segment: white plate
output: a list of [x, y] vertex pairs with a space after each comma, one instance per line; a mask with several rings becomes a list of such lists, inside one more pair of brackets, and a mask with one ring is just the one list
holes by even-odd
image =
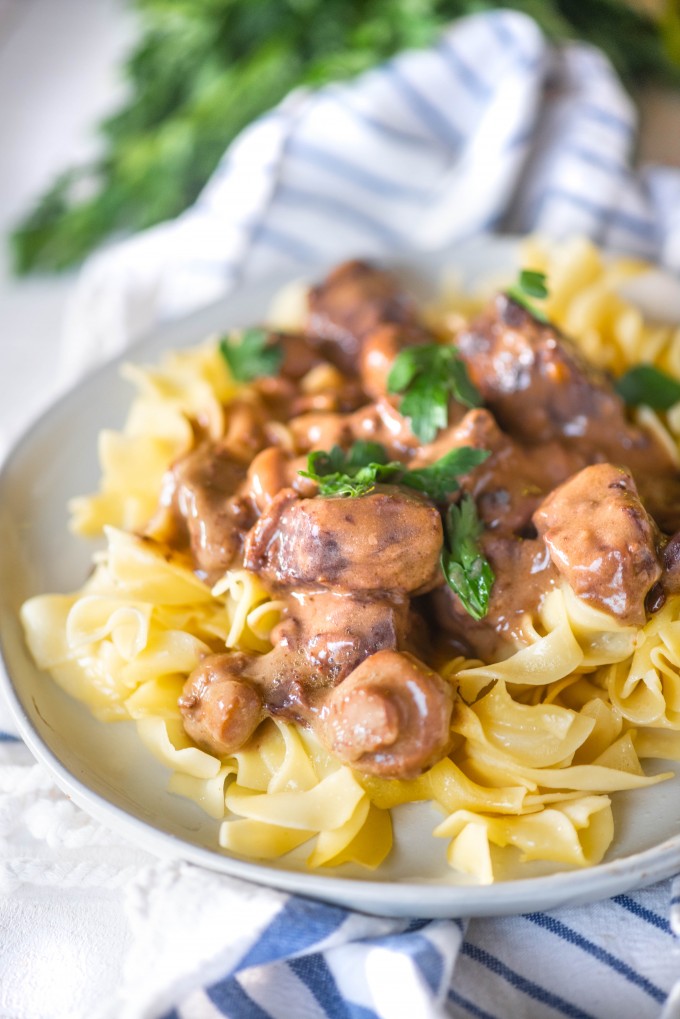
[[[89, 569], [92, 547], [68, 534], [66, 504], [69, 497], [95, 489], [98, 479], [96, 440], [100, 428], [122, 426], [132, 394], [129, 386], [119, 379], [119, 362], [114, 362], [87, 378], [51, 408], [18, 443], [0, 475], [0, 640], [6, 673], [1, 680], [23, 737], [37, 758], [47, 766], [62, 789], [93, 816], [155, 854], [179, 857], [232, 875], [369, 912], [420, 917], [508, 914], [596, 900], [651, 883], [680, 870], [680, 778], [642, 791], [614, 796], [617, 837], [603, 864], [587, 870], [552, 873], [547, 865], [519, 866], [493, 887], [462, 884], [445, 862], [446, 841], [428, 836], [437, 816], [431, 808], [415, 804], [399, 809], [396, 849], [377, 875], [348, 866], [329, 872], [304, 872], [303, 855], [266, 865], [234, 858], [217, 848], [217, 824], [191, 802], [165, 792], [169, 773], [151, 758], [138, 739], [131, 723], [100, 724], [34, 666], [24, 645], [17, 612], [24, 599], [39, 592], [70, 590], [80, 586]], [[139, 361], [154, 361], [163, 350], [198, 342], [215, 329], [222, 330], [260, 320], [281, 280], [245, 290], [223, 303], [163, 329], [138, 346], [129, 357]], [[464, 276], [472, 277], [507, 266], [513, 247], [487, 239], [446, 254], [407, 261], [411, 278], [435, 280], [444, 264], [458, 266]]]

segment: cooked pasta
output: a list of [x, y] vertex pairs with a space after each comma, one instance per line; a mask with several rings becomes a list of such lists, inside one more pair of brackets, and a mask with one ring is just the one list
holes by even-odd
[[[313, 363], [295, 379], [297, 416], [256, 424], [267, 437], [250, 450], [253, 421], [262, 401], [289, 398], [289, 390], [237, 382], [216, 341], [166, 356], [159, 367], [124, 369], [137, 391], [123, 432], [102, 432], [99, 448], [103, 479], [98, 493], [72, 501], [72, 525], [78, 535], [104, 534], [105, 548], [96, 554], [94, 571], [77, 593], [34, 596], [21, 609], [26, 638], [35, 663], [103, 721], [131, 721], [147, 749], [171, 771], [169, 791], [193, 800], [219, 824], [218, 845], [230, 854], [272, 860], [304, 846], [308, 867], [336, 867], [347, 862], [378, 868], [392, 849], [392, 808], [419, 800], [434, 804], [442, 816], [431, 835], [448, 841], [447, 860], [467, 880], [492, 883], [503, 852], [568, 868], [601, 862], [614, 838], [613, 794], [663, 781], [673, 773], [644, 775], [641, 758], [680, 759], [680, 597], [672, 594], [643, 621], [578, 594], [565, 574], [520, 614], [503, 651], [480, 635], [480, 658], [461, 653], [454, 640], [437, 650], [437, 672], [453, 704], [444, 748], [409, 775], [364, 766], [330, 748], [325, 734], [279, 710], [266, 710], [250, 738], [226, 753], [195, 738], [179, 705], [189, 677], [213, 656], [227, 654], [239, 669], [284, 652], [291, 620], [289, 595], [245, 560], [213, 572], [192, 555], [193, 543], [176, 541], [177, 511], [167, 492], [169, 470], [202, 441], [216, 443], [246, 464], [262, 521], [272, 504], [265, 482], [281, 465], [257, 460], [272, 448], [299, 455], [302, 418], [308, 449], [325, 449], [325, 428], [337, 435], [342, 409], [333, 393], [347, 367]], [[620, 283], [646, 270], [640, 262], [607, 260], [584, 240], [553, 246], [531, 239], [522, 251], [526, 264], [548, 274], [547, 316], [575, 340], [591, 362], [617, 375], [640, 362], [652, 363], [680, 378], [677, 335], [671, 327], [649, 324], [619, 293]], [[680, 404], [666, 413], [640, 409], [637, 422], [677, 464]], [[470, 312], [470, 300], [458, 304], [450, 295], [430, 310], [441, 332]], [[303, 305], [299, 285], [279, 303], [279, 326], [294, 330]], [[374, 711], [377, 676], [362, 688], [366, 710]], [[365, 439], [383, 434], [364, 417]], [[314, 593], [322, 621], [326, 587]], [[390, 613], [404, 602], [391, 594]], [[277, 487], [290, 491], [290, 474]], [[374, 611], [369, 597], [361, 612]]]

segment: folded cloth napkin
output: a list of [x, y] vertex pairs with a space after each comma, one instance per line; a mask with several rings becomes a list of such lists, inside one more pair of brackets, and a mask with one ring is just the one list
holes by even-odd
[[[350, 255], [379, 255], [402, 249], [434, 249], [483, 230], [581, 232], [600, 242], [680, 268], [680, 174], [667, 170], [631, 171], [636, 113], [608, 63], [598, 51], [577, 44], [551, 49], [530, 19], [504, 10], [461, 20], [427, 51], [404, 54], [350, 84], [295, 94], [243, 133], [229, 151], [196, 205], [177, 221], [156, 227], [93, 258], [82, 274], [69, 315], [63, 348], [64, 380], [126, 347], [151, 326], [222, 296], [237, 285], [282, 270], [298, 276]], [[9, 1019], [218, 1019], [318, 1019], [427, 1019], [440, 1016], [617, 1019], [680, 1016], [680, 949], [672, 931], [680, 932], [680, 887], [667, 882], [598, 904], [504, 919], [412, 921], [365, 916], [229, 879], [184, 863], [155, 860], [98, 825], [65, 798], [17, 740], [0, 708], [0, 1016]]]

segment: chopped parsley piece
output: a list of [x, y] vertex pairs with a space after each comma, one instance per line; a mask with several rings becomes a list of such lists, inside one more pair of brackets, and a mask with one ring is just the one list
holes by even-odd
[[479, 547], [478, 540], [484, 528], [478, 516], [475, 503], [471, 496], [465, 495], [458, 505], [453, 504], [449, 507], [445, 520], [445, 540], [441, 556], [441, 567], [448, 585], [458, 596], [465, 610], [476, 620], [482, 619], [487, 613], [490, 592], [495, 578], [490, 565]]
[[645, 405], [655, 410], [666, 411], [680, 401], [680, 381], [651, 365], [647, 364], [639, 364], [631, 369], [618, 379], [615, 385], [616, 390], [629, 406]]
[[279, 346], [271, 342], [269, 332], [261, 328], [249, 328], [239, 332], [234, 332], [220, 341], [219, 350], [225, 360], [234, 379], [240, 382], [249, 382], [259, 377], [273, 375], [280, 369], [283, 358], [283, 352]]
[[482, 463], [490, 455], [489, 451], [468, 447], [454, 448], [428, 467], [407, 471], [397, 483], [418, 490], [434, 501], [443, 501], [447, 494], [458, 490], [457, 478], [463, 476]]
[[544, 300], [549, 294], [547, 286], [545, 273], [535, 270], [525, 269], [520, 272], [517, 283], [509, 287], [506, 292], [507, 296], [523, 307], [535, 318], [543, 322], [548, 322], [547, 317], [543, 311], [534, 305], [533, 300]]
[[430, 344], [405, 348], [397, 355], [388, 377], [388, 391], [393, 394], [402, 393], [400, 412], [410, 419], [411, 427], [415, 435], [424, 443], [432, 442], [440, 429], [448, 425], [448, 404], [451, 397], [467, 407], [478, 407], [482, 402], [480, 394], [469, 378], [465, 364], [460, 358], [456, 347], [450, 345]]
[[355, 442], [347, 454], [338, 446], [334, 446], [329, 452], [319, 451], [309, 454], [307, 470], [298, 472], [318, 484], [320, 496], [334, 496], [355, 497], [367, 494], [379, 483], [396, 484], [415, 489], [435, 501], [442, 501], [447, 494], [458, 489], [457, 478], [484, 462], [489, 451], [463, 447], [451, 450], [437, 461], [427, 467], [411, 471], [403, 464], [397, 461], [388, 462], [386, 450], [381, 444], [372, 442]]

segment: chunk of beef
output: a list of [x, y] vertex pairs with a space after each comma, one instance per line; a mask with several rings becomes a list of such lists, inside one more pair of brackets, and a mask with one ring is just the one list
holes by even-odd
[[348, 374], [357, 374], [359, 355], [363, 340], [378, 326], [384, 323], [392, 323], [416, 325], [417, 313], [414, 301], [403, 292], [395, 278], [390, 274], [362, 261], [349, 261], [335, 268], [324, 281], [310, 290], [307, 332], [325, 356]]
[[466, 412], [462, 419], [443, 429], [433, 443], [421, 447], [409, 465], [414, 468], [431, 464], [451, 450], [465, 446], [488, 451], [489, 457], [460, 481], [461, 488], [475, 498], [479, 514], [486, 527], [509, 536], [525, 536], [532, 533], [531, 516], [549, 491], [585, 465], [585, 459], [581, 453], [558, 442], [545, 443], [538, 447], [524, 446], [501, 431], [491, 412], [485, 408], [477, 408]]
[[[173, 544], [188, 543], [196, 568], [210, 579], [214, 579], [231, 566], [240, 553], [245, 533], [254, 520], [249, 507], [235, 495], [246, 476], [246, 466], [234, 459], [230, 449], [206, 443], [200, 445], [177, 461], [166, 475], [161, 496], [161, 508], [167, 512], [174, 528]], [[157, 528], [153, 525], [150, 534]]]
[[450, 722], [453, 702], [451, 688], [434, 672], [413, 656], [385, 649], [369, 657], [343, 682], [331, 691], [324, 703], [318, 734], [332, 754], [340, 760], [364, 772], [388, 778], [414, 778], [446, 753], [450, 745]]
[[579, 597], [625, 624], [642, 625], [645, 621], [645, 597], [662, 574], [656, 551], [659, 533], [640, 501], [635, 483], [628, 472], [608, 464], [599, 464], [585, 468], [551, 493], [534, 514], [533, 520], [549, 551], [554, 565]]
[[440, 515], [434, 505], [419, 495], [391, 486], [378, 486], [371, 493], [354, 499], [336, 497], [299, 500], [291, 489], [280, 493], [249, 534], [245, 549], [245, 565], [273, 583], [288, 586], [323, 585], [341, 590], [362, 591], [423, 592], [438, 582], [440, 553], [443, 537]]
[[261, 696], [252, 685], [243, 679], [243, 671], [248, 661], [247, 656], [238, 653], [207, 656], [187, 679], [179, 705], [184, 727], [187, 733], [197, 744], [208, 752], [221, 756], [235, 753], [246, 743], [263, 717], [263, 705]]
[[433, 342], [433, 338], [421, 327], [408, 324], [384, 323], [379, 325], [364, 337], [359, 354], [359, 372], [364, 390], [373, 400], [388, 395], [388, 378], [395, 360], [401, 351], [408, 347], [425, 345]]
[[428, 596], [432, 603], [438, 625], [453, 639], [454, 644], [462, 654], [488, 662], [503, 660], [531, 642], [533, 635], [533, 626], [544, 597], [555, 585], [559, 577], [542, 540], [522, 537], [487, 530], [480, 539], [480, 545], [493, 570], [495, 578], [490, 595], [487, 614], [478, 622], [468, 614], [456, 594], [447, 586], [442, 586]]
[[571, 459], [571, 472], [591, 463], [608, 462], [626, 467], [633, 475], [651, 515], [668, 534], [680, 527], [680, 474], [672, 455], [654, 434], [627, 421], [626, 408], [605, 373], [588, 363], [575, 345], [552, 326], [539, 321], [507, 295], [498, 294], [489, 308], [461, 333], [457, 341], [472, 378], [503, 429], [531, 451], [532, 446], [547, 466]]
[[458, 336], [457, 343], [472, 379], [504, 430], [526, 443], [539, 443], [566, 437], [597, 440], [603, 435], [609, 440], [627, 427], [623, 402], [614, 392], [606, 376], [587, 362], [573, 343], [548, 324], [539, 321], [520, 305], [504, 294], [498, 294], [488, 309]]
[[[289, 652], [304, 656], [326, 684], [334, 684], [346, 678], [364, 659], [380, 650], [408, 647], [411, 643], [411, 617], [407, 598], [394, 596], [378, 599], [325, 590], [296, 592], [289, 600], [285, 617], [271, 635], [272, 643], [286, 650], [286, 661], [281, 665], [285, 675]], [[277, 667], [276, 663], [270, 668], [271, 662], [266, 670], [272, 675]]]

